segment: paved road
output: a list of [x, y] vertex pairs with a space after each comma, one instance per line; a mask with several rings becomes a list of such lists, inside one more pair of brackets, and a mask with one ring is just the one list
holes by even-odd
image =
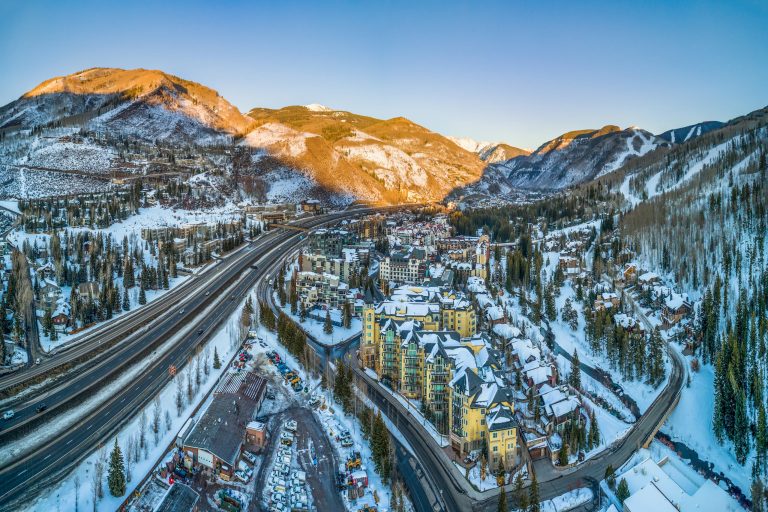
[[[221, 297], [212, 310], [201, 316], [200, 309], [210, 302], [203, 293], [191, 294], [188, 289], [184, 314], [177, 313], [178, 306], [172, 302], [162, 301], [167, 317], [161, 322], [152, 322], [146, 334], [136, 337], [134, 344], [160, 337], [167, 339], [187, 328], [189, 332], [182, 335], [172, 348], [162, 355], [155, 357], [145, 370], [127, 387], [121, 389], [77, 425], [58, 437], [47, 440], [33, 453], [0, 470], [0, 510], [13, 510], [20, 500], [34, 495], [53, 483], [67, 470], [119, 430], [120, 426], [132, 418], [170, 379], [167, 369], [171, 365], [181, 368], [202, 340], [216, 330], [217, 326], [233, 312], [240, 300], [265, 274], [264, 270], [277, 262], [300, 241], [297, 231], [281, 231], [264, 236], [251, 250], [246, 250], [233, 263], [217, 273], [210, 286], [215, 286], [209, 297]], [[127, 365], [124, 359], [105, 356], [103, 361], [87, 373], [94, 383], [100, 384], [105, 379], [104, 372], [113, 375], [125, 370]], [[315, 227], [369, 211], [362, 209], [315, 217], [301, 221], [304, 227]], [[62, 385], [67, 391], [55, 396], [65, 403], [82, 392], [82, 381]], [[17, 424], [27, 420], [28, 408], [23, 409]], [[250, 264], [258, 264], [258, 270], [248, 270]], [[58, 404], [50, 403], [49, 410]], [[220, 293], [228, 286], [232, 286], [224, 293]]]
[[[634, 425], [626, 437], [608, 448], [603, 454], [571, 469], [559, 470], [550, 465], [543, 464], [537, 471], [541, 500], [549, 499], [586, 484], [589, 479], [599, 480], [603, 478], [605, 469], [610, 463], [616, 469], [626, 462], [653, 434], [676, 404], [684, 381], [683, 362], [674, 350], [669, 349], [673, 364], [673, 368], [667, 385], [657, 398]], [[354, 368], [358, 377], [366, 382], [368, 395], [396, 425], [417, 451], [417, 455], [444, 494], [446, 510], [496, 510], [498, 505], [498, 491], [480, 493], [471, 487], [432, 438], [418, 427], [418, 423], [399, 402], [359, 368]], [[510, 484], [506, 492], [513, 490]]]

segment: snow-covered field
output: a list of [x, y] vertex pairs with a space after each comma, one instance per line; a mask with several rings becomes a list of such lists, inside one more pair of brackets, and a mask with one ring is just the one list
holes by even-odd
[[[320, 321], [307, 317], [304, 322], [300, 322], [299, 315], [292, 315], [290, 304], [286, 303], [281, 309], [302, 329], [314, 338], [325, 344], [331, 345], [335, 345], [361, 333], [362, 327], [362, 320], [358, 317], [352, 317], [350, 328], [334, 325], [332, 334], [326, 334], [324, 331], [324, 321]], [[341, 311], [337, 309], [331, 309], [330, 313], [332, 320], [341, 321]], [[279, 306], [279, 302], [275, 297], [275, 303]]]
[[30, 170], [0, 164], [0, 197], [26, 198], [24, 199], [49, 197], [53, 195], [61, 195], [82, 194], [104, 192], [115, 188], [110, 182], [103, 179], [90, 178], [89, 176], [50, 171]]

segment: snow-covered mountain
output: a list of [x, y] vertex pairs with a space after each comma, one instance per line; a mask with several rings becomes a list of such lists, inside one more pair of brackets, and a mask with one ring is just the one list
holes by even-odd
[[[275, 110], [255, 108], [246, 116], [212, 89], [159, 71], [97, 68], [47, 80], [0, 110], [0, 131], [5, 139], [0, 145], [0, 170], [18, 183], [18, 173], [65, 171], [71, 174], [107, 177], [125, 173], [193, 172], [203, 170], [228, 174], [236, 180], [251, 180], [245, 188], [257, 191], [260, 199], [276, 198], [299, 200], [309, 196], [345, 203], [356, 199], [391, 202], [440, 200], [456, 187], [478, 179], [485, 165], [478, 155], [457, 146], [448, 139], [402, 117], [384, 120], [338, 111], [317, 103]], [[42, 195], [46, 191], [25, 187], [0, 190], [4, 193]], [[238, 160], [238, 172], [233, 172], [232, 157], [236, 148], [245, 149], [251, 158]]]
[[512, 158], [489, 165], [480, 180], [465, 187], [454, 195], [502, 193], [506, 190], [521, 189], [557, 190], [592, 180], [616, 170], [633, 159], [644, 155], [659, 147], [669, 146], [669, 143], [642, 129], [635, 127], [623, 129], [613, 125], [609, 125], [597, 130], [590, 129], [568, 132], [543, 144], [532, 153], [519, 155]]
[[659, 134], [659, 137], [674, 144], [679, 144], [700, 136], [711, 131], [721, 128], [725, 123], [718, 121], [706, 121], [700, 123], [670, 130]]
[[478, 155], [480, 159], [488, 163], [496, 163], [510, 160], [516, 157], [530, 154], [529, 150], [518, 148], [502, 142], [491, 142], [477, 141], [471, 138], [465, 137], [460, 138], [448, 136], [447, 138], [462, 148]]
[[609, 125], [597, 130], [580, 130], [566, 133], [545, 143], [528, 156], [519, 158], [500, 164], [508, 172], [507, 176], [511, 185], [522, 188], [558, 189], [584, 182], [601, 176], [619, 168], [631, 159], [645, 154], [668, 143], [646, 131], [635, 127], [623, 129], [613, 125]]
[[91, 129], [140, 140], [178, 142], [197, 144], [222, 141], [225, 135], [234, 136], [247, 132], [252, 122], [212, 89], [156, 70], [127, 70], [108, 68], [93, 68], [70, 75], [53, 78], [42, 83], [15, 101], [0, 109], [0, 129], [26, 129], [48, 125], [84, 125]]
[[476, 154], [458, 146], [449, 139], [402, 117], [385, 120], [314, 106], [293, 106], [280, 109], [255, 108], [248, 113], [257, 125], [241, 142], [248, 147], [262, 149], [288, 163], [302, 175], [308, 177], [326, 189], [348, 194], [359, 199], [391, 202], [440, 200], [455, 188], [479, 179], [485, 164]]

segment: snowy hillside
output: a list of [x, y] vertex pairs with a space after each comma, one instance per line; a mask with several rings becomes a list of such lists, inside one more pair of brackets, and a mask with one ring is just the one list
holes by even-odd
[[694, 346], [688, 358], [691, 368], [703, 368], [691, 372], [692, 386], [684, 391], [681, 406], [705, 415], [693, 425], [683, 413], [673, 415], [664, 430], [674, 438], [698, 450], [747, 492], [751, 481], [753, 462], [764, 472], [767, 453], [764, 398], [768, 387], [765, 353], [768, 337], [766, 329], [768, 286], [768, 257], [765, 250], [765, 236], [768, 217], [766, 186], [768, 143], [768, 108], [733, 121], [721, 128], [690, 140], [618, 173], [606, 182], [626, 196], [630, 210], [623, 215], [620, 226], [627, 244], [641, 268], [656, 272], [671, 286], [690, 297], [695, 316], [693, 336], [682, 332], [671, 334]]
[[617, 169], [631, 160], [667, 143], [647, 131], [633, 127], [622, 130], [609, 126], [599, 130], [571, 132], [546, 143], [528, 156], [515, 159], [502, 165], [507, 171], [510, 184], [522, 188], [534, 188], [553, 189], [562, 188], [588, 181]]

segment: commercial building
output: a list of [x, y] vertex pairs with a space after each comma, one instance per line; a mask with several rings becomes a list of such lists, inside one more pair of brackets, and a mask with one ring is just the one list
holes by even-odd
[[228, 374], [214, 395], [213, 400], [206, 411], [183, 440], [184, 464], [190, 468], [194, 465], [199, 465], [209, 469], [225, 480], [232, 478], [245, 439], [246, 429], [261, 405], [266, 389], [266, 380], [249, 371]]
[[342, 257], [342, 251], [345, 246], [354, 245], [358, 240], [357, 235], [351, 231], [337, 228], [331, 229], [320, 228], [310, 232], [307, 239], [308, 252], [311, 253], [324, 255], [329, 258], [338, 258]]

